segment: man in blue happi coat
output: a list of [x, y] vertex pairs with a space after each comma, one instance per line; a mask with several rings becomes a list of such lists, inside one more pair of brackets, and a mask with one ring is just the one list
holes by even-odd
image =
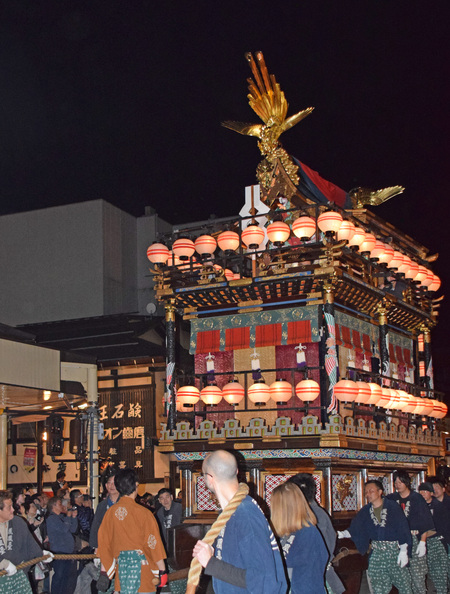
[[[213, 577], [214, 594], [286, 594], [287, 585], [280, 551], [271, 529], [261, 509], [251, 497], [246, 496], [223, 528], [212, 547], [203, 541], [198, 541], [194, 547], [193, 554], [205, 569], [205, 573]], [[219, 450], [207, 455], [202, 467], [205, 483], [209, 490], [215, 494], [223, 510], [229, 503], [239, 488], [237, 475], [238, 471], [236, 459], [230, 452]]]
[[414, 594], [423, 594], [426, 590], [426, 575], [428, 570], [427, 563], [427, 539], [436, 534], [433, 518], [423, 497], [418, 493], [411, 490], [411, 480], [408, 473], [403, 470], [397, 470], [393, 475], [396, 492], [388, 495], [386, 497], [395, 501], [399, 504], [407, 519], [411, 533], [412, 543], [412, 547], [409, 557], [410, 561], [409, 566], [413, 590]]
[[338, 532], [338, 538], [352, 538], [359, 552], [363, 555], [370, 551], [369, 564], [367, 572], [368, 580], [373, 594], [389, 594], [393, 585], [397, 588], [400, 594], [412, 594], [411, 580], [408, 568], [408, 549], [412, 543], [410, 529], [405, 515], [398, 504], [383, 497], [383, 484], [377, 480], [369, 480], [365, 486], [365, 495], [368, 502], [353, 519], [348, 531]]

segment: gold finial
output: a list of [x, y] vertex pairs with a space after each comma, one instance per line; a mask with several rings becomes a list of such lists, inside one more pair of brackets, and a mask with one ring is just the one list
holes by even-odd
[[223, 122], [222, 125], [241, 134], [259, 138], [258, 146], [264, 159], [258, 167], [257, 172], [258, 179], [263, 187], [268, 188], [270, 184], [270, 178], [267, 174], [267, 169], [273, 169], [278, 159], [291, 180], [296, 185], [300, 182], [297, 174], [298, 168], [280, 144], [278, 139], [282, 133], [291, 128], [311, 113], [314, 108], [310, 107], [287, 118], [288, 103], [282, 90], [274, 75], [269, 74], [262, 52], [256, 52], [256, 61], [249, 51], [245, 56], [250, 66], [254, 78], [247, 79], [249, 92], [248, 97], [250, 106], [265, 124], [249, 124], [240, 122], [228, 121]]

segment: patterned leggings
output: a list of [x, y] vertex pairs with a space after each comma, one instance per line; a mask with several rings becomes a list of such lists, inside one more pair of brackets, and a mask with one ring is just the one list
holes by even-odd
[[370, 557], [367, 575], [373, 594], [389, 594], [393, 585], [397, 588], [400, 594], [412, 594], [410, 571], [405, 567], [401, 569], [397, 563], [399, 548], [397, 542], [384, 541], [372, 542], [373, 550]]
[[3, 594], [16, 594], [19, 592], [22, 594], [32, 594], [31, 586], [28, 578], [24, 571], [18, 571], [15, 575], [11, 576], [5, 576], [0, 577], [0, 592]]
[[410, 559], [409, 567], [412, 584], [412, 589], [414, 594], [424, 594], [426, 591], [426, 575], [428, 570], [427, 565], [427, 557], [425, 556], [419, 558], [416, 552], [417, 546], [419, 541], [416, 535], [412, 535], [412, 555]]
[[427, 559], [429, 572], [429, 576], [435, 587], [437, 594], [447, 594], [447, 564], [448, 562], [445, 547], [440, 539], [436, 537], [427, 538]]

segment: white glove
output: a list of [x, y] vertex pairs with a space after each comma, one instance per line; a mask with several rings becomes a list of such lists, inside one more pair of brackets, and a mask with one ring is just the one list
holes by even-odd
[[397, 561], [397, 564], [402, 568], [406, 567], [407, 563], [408, 565], [408, 560], [407, 543], [400, 545], [400, 550]]
[[338, 539], [347, 538], [351, 538], [351, 535], [348, 530], [343, 530], [345, 531], [338, 531], [337, 533]]
[[53, 561], [54, 559], [54, 555], [51, 551], [45, 550], [43, 550], [43, 556], [44, 556], [48, 557], [42, 561], [45, 563], [49, 563]]
[[416, 553], [419, 558], [424, 557], [426, 554], [426, 542], [424, 541], [419, 541], [419, 543], [416, 549]]
[[16, 574], [17, 572], [17, 568], [12, 562], [8, 561], [6, 567], [5, 567], [2, 569], [6, 570], [6, 575], [8, 576], [12, 576]]
[[94, 558], [93, 562], [95, 567], [98, 568], [102, 567], [101, 566], [101, 562], [100, 558]]

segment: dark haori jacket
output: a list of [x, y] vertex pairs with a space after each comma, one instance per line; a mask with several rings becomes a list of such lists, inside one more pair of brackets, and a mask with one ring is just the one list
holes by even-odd
[[349, 528], [351, 537], [359, 552], [363, 555], [367, 552], [372, 541], [389, 541], [393, 542], [397, 541], [399, 545], [406, 544], [411, 548], [412, 542], [409, 524], [404, 513], [399, 505], [390, 499], [383, 498], [383, 509], [380, 523], [375, 517], [372, 504], [366, 504], [353, 519]]

